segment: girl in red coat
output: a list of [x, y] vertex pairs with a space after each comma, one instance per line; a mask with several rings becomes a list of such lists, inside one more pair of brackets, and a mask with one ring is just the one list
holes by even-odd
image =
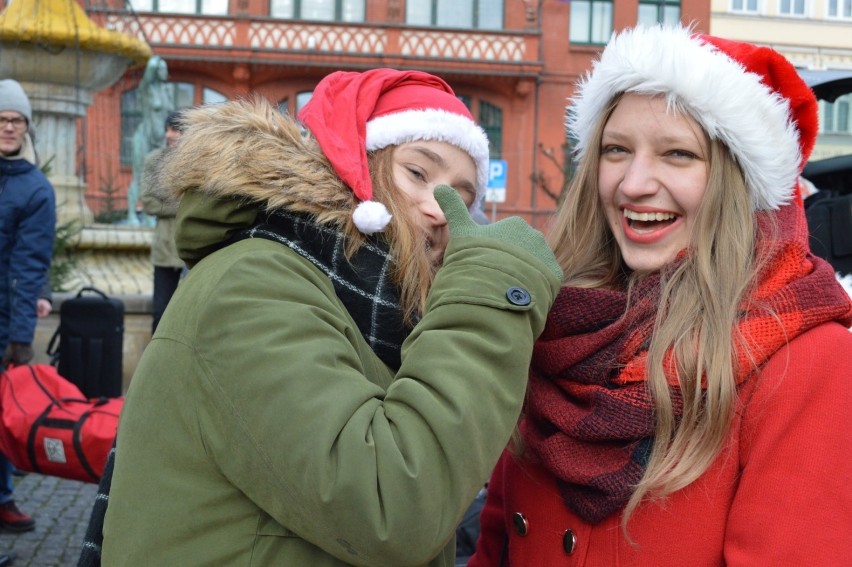
[[772, 49], [695, 34], [681, 27], [629, 29], [613, 37], [569, 104], [568, 129], [576, 143], [577, 173], [551, 232], [551, 243], [565, 272], [565, 283], [534, 353], [527, 402], [517, 438], [498, 463], [490, 483], [478, 548], [469, 566], [669, 566], [852, 565], [852, 332], [852, 305], [828, 264], [812, 255], [796, 179], [816, 140], [817, 100], [789, 62]]

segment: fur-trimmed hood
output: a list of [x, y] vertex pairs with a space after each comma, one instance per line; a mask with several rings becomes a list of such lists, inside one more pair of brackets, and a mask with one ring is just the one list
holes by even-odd
[[304, 132], [292, 117], [282, 114], [266, 100], [235, 101], [188, 110], [183, 116], [185, 130], [177, 145], [163, 162], [158, 185], [181, 199], [176, 237], [180, 257], [191, 265], [219, 247], [235, 232], [252, 224], [260, 212], [284, 209], [311, 214], [321, 223], [343, 226], [351, 222], [351, 212], [357, 203], [353, 193], [337, 176], [312, 136]]

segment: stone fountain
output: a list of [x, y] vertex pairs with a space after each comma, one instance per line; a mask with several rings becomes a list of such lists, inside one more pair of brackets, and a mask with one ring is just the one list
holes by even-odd
[[76, 174], [77, 138], [76, 131], [77, 119], [85, 116], [94, 92], [110, 86], [120, 78], [130, 65], [143, 65], [152, 54], [150, 47], [140, 39], [96, 26], [74, 0], [14, 0], [0, 15], [0, 77], [12, 77], [20, 82], [31, 100], [36, 128], [36, 148], [43, 161], [52, 158], [49, 175], [57, 194], [57, 212], [60, 223], [76, 218], [84, 227], [92, 224], [93, 216], [84, 199], [84, 181]]

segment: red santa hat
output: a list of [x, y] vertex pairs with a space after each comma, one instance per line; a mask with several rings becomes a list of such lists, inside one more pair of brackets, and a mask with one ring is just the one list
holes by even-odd
[[711, 139], [718, 139], [726, 145], [743, 171], [755, 210], [773, 210], [790, 201], [796, 190], [798, 177], [814, 146], [818, 129], [818, 110], [815, 95], [799, 76], [792, 64], [779, 53], [770, 48], [693, 33], [688, 28], [655, 26], [629, 29], [614, 35], [593, 67], [580, 83], [568, 107], [567, 128], [578, 141], [575, 151], [580, 159], [587, 151], [591, 133], [613, 97], [625, 92], [665, 96], [670, 105], [681, 105], [703, 128]]
[[335, 72], [322, 79], [315, 89], [312, 97], [299, 113], [299, 119], [316, 139], [335, 171], [361, 202], [353, 213], [354, 223], [362, 233], [370, 234], [384, 230], [390, 220], [390, 216], [383, 204], [372, 201], [373, 193], [366, 152], [419, 140], [431, 140], [449, 143], [468, 153], [476, 165], [476, 187], [478, 197], [484, 194], [487, 181], [489, 152], [486, 134], [474, 121], [469, 111], [444, 80], [424, 72], [381, 68], [360, 72]]

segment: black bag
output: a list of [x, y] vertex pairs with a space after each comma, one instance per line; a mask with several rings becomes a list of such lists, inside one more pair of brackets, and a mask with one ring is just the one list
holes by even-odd
[[809, 203], [812, 198], [805, 200], [806, 216], [809, 228], [810, 236], [809, 240], [811, 249], [814, 254], [827, 260], [841, 275], [852, 274], [852, 194], [838, 195], [831, 195], [827, 194], [824, 198], [816, 199]]
[[[124, 305], [120, 300], [111, 298], [94, 287], [83, 287], [75, 297], [65, 300], [60, 307], [60, 321], [56, 332], [50, 340], [47, 351], [53, 363], [57, 365], [59, 374], [75, 384], [87, 398], [106, 397], [110, 398], [122, 396], [122, 376], [124, 321]], [[93, 292], [97, 295], [84, 295], [85, 292]], [[58, 351], [56, 343], [58, 338]]]

